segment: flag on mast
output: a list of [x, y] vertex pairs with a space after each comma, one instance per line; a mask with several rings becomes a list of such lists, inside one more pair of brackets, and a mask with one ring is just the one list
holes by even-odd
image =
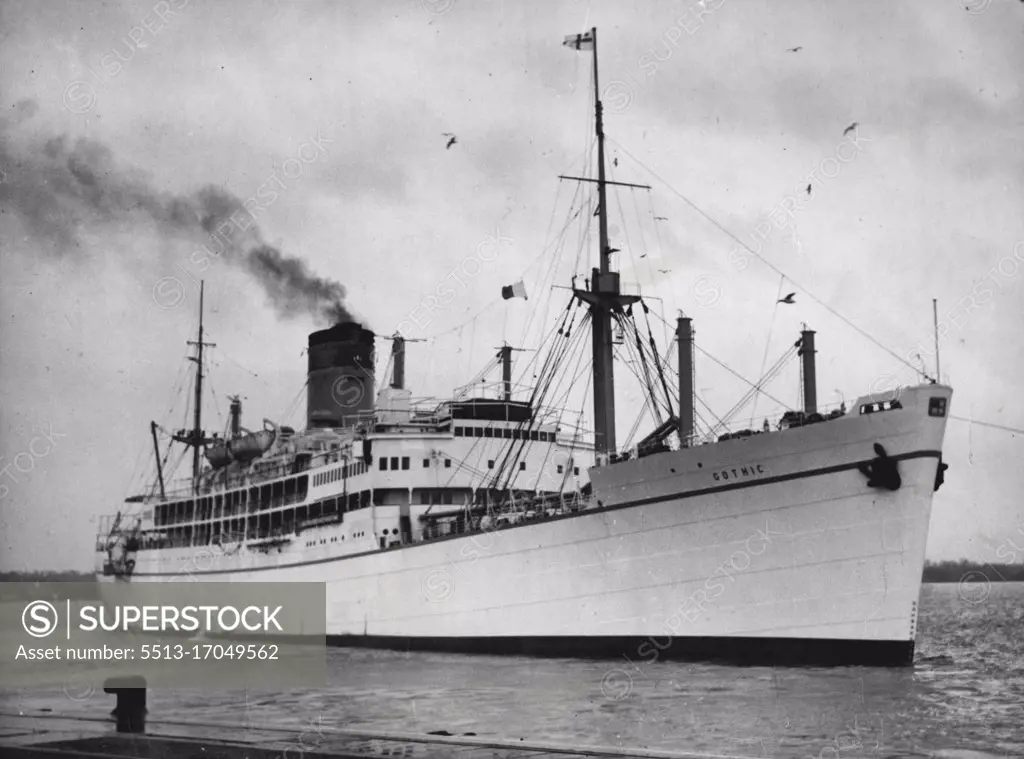
[[592, 50], [594, 45], [594, 39], [592, 30], [584, 33], [566, 36], [564, 40], [563, 45], [576, 50]]
[[523, 300], [528, 300], [523, 280], [519, 280], [514, 284], [502, 287], [502, 297], [506, 300], [518, 297], [525, 299]]

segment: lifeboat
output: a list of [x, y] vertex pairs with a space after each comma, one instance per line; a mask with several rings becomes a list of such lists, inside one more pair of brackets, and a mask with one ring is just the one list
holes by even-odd
[[234, 460], [226, 442], [221, 439], [211, 445], [205, 446], [204, 455], [214, 469], [222, 468]]
[[259, 457], [271, 447], [276, 437], [276, 429], [265, 429], [260, 431], [251, 433], [232, 439], [227, 445], [227, 449], [235, 461], [247, 462]]

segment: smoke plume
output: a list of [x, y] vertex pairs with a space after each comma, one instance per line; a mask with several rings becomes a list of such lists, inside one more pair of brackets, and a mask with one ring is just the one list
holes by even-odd
[[288, 255], [264, 241], [252, 215], [245, 208], [242, 201], [219, 187], [208, 185], [191, 194], [177, 195], [158, 191], [146, 175], [117, 165], [111, 150], [103, 144], [82, 137], [72, 142], [65, 136], [17, 142], [12, 139], [14, 129], [33, 117], [38, 106], [28, 99], [17, 103], [0, 122], [0, 210], [16, 214], [29, 230], [36, 247], [54, 256], [78, 255], [89, 247], [82, 245], [82, 232], [100, 236], [105, 228], [123, 230], [148, 223], [161, 234], [192, 244], [191, 262], [219, 260], [248, 272], [261, 286], [274, 308], [285, 318], [308, 314], [321, 323], [333, 324], [357, 321], [345, 305], [346, 291], [341, 283], [315, 275], [301, 258]]

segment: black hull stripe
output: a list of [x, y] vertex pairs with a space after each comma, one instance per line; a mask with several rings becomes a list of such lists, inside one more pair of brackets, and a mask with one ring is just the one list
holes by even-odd
[[[870, 463], [873, 459], [863, 461], [820, 468], [812, 470], [768, 477], [716, 486], [681, 493], [631, 500], [625, 503], [593, 510], [597, 511], [648, 505], [681, 498], [688, 498], [742, 489], [757, 485], [778, 483], [796, 480], [814, 476], [821, 476], [856, 469], [863, 463]], [[920, 451], [891, 457], [892, 460], [899, 461], [933, 457], [937, 459], [942, 455], [939, 451]]]
[[486, 655], [503, 655], [548, 658], [607, 659], [618, 663], [605, 676], [601, 686], [615, 693], [632, 682], [653, 675], [644, 668], [666, 660], [719, 663], [748, 666], [862, 666], [899, 667], [913, 665], [914, 641], [881, 641], [846, 639], [833, 639], [654, 636], [650, 637], [630, 636], [456, 637], [415, 637], [360, 635], [327, 636], [327, 643], [331, 646]]
[[[581, 512], [551, 517], [541, 520], [506, 526], [489, 531], [500, 532], [534, 526], [538, 524], [547, 523], [675, 500], [682, 500], [701, 496], [826, 475], [856, 469], [863, 463], [870, 463], [871, 459], [789, 474], [768, 477], [695, 490], [631, 500], [627, 502], [606, 506], [591, 508]], [[383, 550], [379, 549], [346, 555], [280, 565], [233, 569], [198, 570], [194, 568], [186, 572], [135, 572], [134, 577], [175, 577], [183, 574], [196, 575], [211, 575], [280, 570], [349, 560], [376, 554], [410, 550], [451, 540], [466, 538], [479, 533], [474, 532], [440, 537], [424, 542], [413, 543]], [[923, 458], [941, 458], [941, 452], [936, 450], [926, 450], [890, 457], [894, 460], [901, 461]]]

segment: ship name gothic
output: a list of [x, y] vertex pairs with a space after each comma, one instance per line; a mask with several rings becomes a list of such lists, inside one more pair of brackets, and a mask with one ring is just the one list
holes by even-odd
[[764, 474], [763, 465], [758, 464], [744, 467], [726, 469], [712, 473], [713, 479], [716, 481], [736, 479]]

